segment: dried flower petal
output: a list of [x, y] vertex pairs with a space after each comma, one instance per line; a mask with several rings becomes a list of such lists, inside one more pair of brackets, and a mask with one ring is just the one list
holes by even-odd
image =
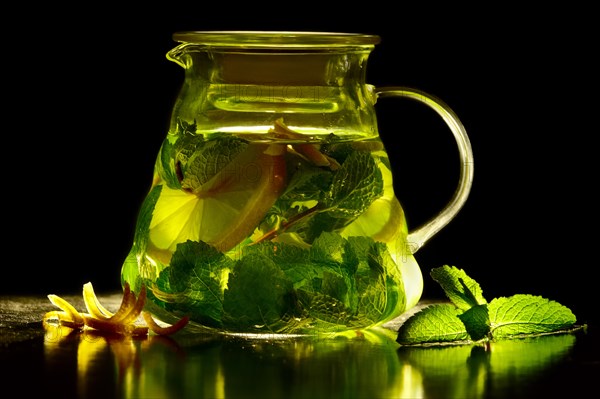
[[180, 330], [187, 325], [189, 321], [189, 317], [185, 316], [180, 319], [176, 323], [166, 327], [163, 327], [156, 323], [152, 316], [149, 312], [142, 312], [143, 317], [150, 330], [155, 333], [159, 335], [170, 335]]
[[113, 316], [113, 313], [100, 304], [94, 291], [92, 284], [89, 282], [83, 285], [83, 294], [84, 302], [89, 313], [95, 317], [99, 319], [107, 319]]
[[[142, 312], [146, 301], [146, 287], [142, 286], [137, 299], [135, 293], [131, 291], [129, 284], [125, 283], [122, 301], [120, 307], [114, 314], [100, 304], [91, 283], [86, 283], [83, 288], [83, 297], [88, 313], [80, 313], [68, 302], [62, 298], [52, 294], [47, 296], [53, 304], [61, 309], [61, 311], [49, 311], [44, 315], [43, 324], [45, 328], [57, 325], [78, 329], [89, 328], [105, 333], [138, 336], [148, 334], [149, 329], [157, 334], [164, 335], [173, 334], [186, 326], [190, 318], [184, 317], [171, 326], [163, 327], [158, 324], [148, 312]], [[136, 324], [141, 315], [148, 326]]]
[[65, 312], [73, 323], [83, 325], [83, 319], [80, 313], [68, 302], [62, 298], [56, 295], [51, 294], [47, 296], [51, 302]]

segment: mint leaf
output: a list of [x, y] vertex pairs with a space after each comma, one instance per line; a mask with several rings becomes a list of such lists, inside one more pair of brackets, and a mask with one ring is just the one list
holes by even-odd
[[458, 315], [458, 317], [463, 323], [471, 339], [476, 341], [485, 338], [491, 330], [488, 309], [488, 305], [484, 304], [482, 305], [475, 305], [463, 313]]
[[299, 157], [288, 154], [286, 168], [290, 177], [287, 183], [285, 190], [279, 198], [276, 204], [286, 204], [279, 206], [283, 209], [289, 208], [289, 204], [297, 202], [302, 202], [314, 200], [319, 201], [322, 197], [324, 193], [330, 186], [333, 175], [333, 171], [315, 166]]
[[324, 139], [322, 143], [320, 148], [321, 152], [335, 159], [340, 163], [341, 163], [351, 154], [355, 151], [351, 143], [347, 141], [344, 141], [341, 137], [331, 133]]
[[307, 243], [312, 244], [322, 231], [335, 232], [346, 226], [359, 216], [378, 198], [383, 194], [383, 178], [378, 162], [369, 151], [356, 151], [350, 146], [344, 154], [343, 161], [338, 169], [333, 170], [316, 167], [291, 153], [286, 158], [286, 167], [289, 179], [285, 192], [282, 194], [264, 220], [264, 226], [271, 226], [276, 230], [294, 232]]
[[415, 314], [403, 323], [398, 332], [397, 342], [404, 345], [415, 344], [460, 341], [470, 339], [463, 322], [457, 317], [462, 311], [451, 304], [435, 304], [427, 307]]
[[254, 245], [248, 246], [243, 249], [243, 257], [252, 254], [270, 257], [273, 262], [282, 270], [295, 289], [301, 288], [305, 286], [312, 286], [313, 280], [321, 278], [322, 266], [315, 261], [311, 260], [310, 250], [301, 248], [292, 244], [266, 241]]
[[[286, 158], [286, 172], [288, 176], [288, 180], [284, 191], [279, 197], [266, 215], [263, 221], [263, 229], [277, 229], [281, 227], [281, 221], [283, 221], [286, 229], [295, 230], [294, 225], [297, 224], [301, 227], [305, 225], [313, 215], [312, 212], [317, 210], [316, 206], [322, 199], [325, 194], [328, 190], [334, 174], [331, 170], [318, 167], [289, 151]], [[291, 221], [291, 225], [285, 225]]]
[[[207, 289], [202, 280], [201, 275], [207, 275], [218, 282], [221, 278], [221, 274], [224, 269], [227, 270], [233, 267], [233, 261], [217, 250], [213, 247], [203, 242], [198, 242], [189, 240], [178, 245], [171, 259], [170, 266], [171, 279], [170, 284], [174, 292], [189, 291], [199, 291]], [[220, 292], [208, 293], [213, 297], [220, 297]]]
[[223, 312], [223, 291], [226, 281], [227, 272], [233, 267], [233, 261], [204, 242], [188, 241], [177, 245], [177, 248], [171, 259], [170, 265], [161, 272], [159, 280], [162, 284], [158, 287], [167, 294], [171, 302], [177, 304], [170, 307], [190, 315], [193, 319], [209, 326], [220, 326]]
[[294, 227], [294, 231], [298, 232], [303, 239], [310, 243], [323, 231], [338, 231], [350, 223], [367, 210], [373, 201], [383, 195], [383, 177], [376, 161], [370, 153], [355, 151], [349, 155], [334, 174], [330, 186], [324, 193], [321, 200], [302, 222]]
[[518, 294], [513, 296], [494, 299], [488, 306], [491, 325], [491, 332], [494, 338], [499, 338], [512, 336], [545, 333], [571, 328], [576, 323], [576, 318], [570, 309], [556, 302], [537, 296]]
[[431, 269], [431, 275], [434, 280], [439, 283], [450, 300], [459, 308], [463, 310], [467, 310], [474, 306], [487, 303], [482, 294], [482, 290], [477, 282], [469, 277], [464, 271], [453, 266], [444, 265], [443, 267]]
[[202, 145], [198, 146], [185, 164], [181, 166], [183, 178], [181, 182], [181, 187], [195, 193], [200, 191], [203, 184], [219, 173], [225, 173], [224, 178], [240, 178], [240, 175], [246, 171], [232, 169], [227, 171], [225, 169], [232, 160], [247, 148], [248, 142], [235, 136], [227, 135], [222, 135], [202, 142]]
[[342, 262], [345, 240], [343, 237], [336, 233], [326, 232], [322, 232], [317, 239], [315, 239], [311, 248], [311, 255], [312, 257], [321, 261], [338, 263]]
[[[392, 273], [399, 273], [395, 264], [386, 246], [367, 237], [352, 237], [345, 239], [336, 233], [323, 232], [307, 250], [291, 244], [282, 242], [262, 242], [244, 249], [243, 257], [256, 256], [258, 260], [265, 257], [283, 272], [285, 279], [293, 289], [289, 297], [295, 296], [295, 303], [289, 303], [289, 310], [286, 314], [301, 314], [303, 318], [325, 329], [340, 328], [333, 325], [360, 326], [377, 322], [401, 311], [405, 308], [405, 296], [401, 278]], [[275, 268], [267, 279], [280, 274]]]
[[323, 272], [323, 276], [321, 288], [322, 293], [326, 295], [336, 299], [346, 306], [349, 304], [349, 279], [344, 275], [332, 270], [326, 270]]
[[382, 195], [383, 191], [383, 179], [380, 171], [372, 155], [367, 152], [353, 152], [348, 156], [334, 176], [330, 190], [324, 200], [324, 207], [329, 209], [331, 216], [337, 217], [357, 217], [365, 211], [375, 199]]
[[277, 330], [277, 322], [293, 316], [296, 312], [296, 296], [291, 283], [283, 272], [273, 261], [270, 257], [260, 254], [248, 254], [238, 261], [233, 271], [229, 277], [228, 286], [224, 293], [223, 309], [225, 313], [223, 320], [227, 327], [239, 331], [247, 331], [251, 329], [258, 331]]
[[367, 237], [350, 236], [346, 238], [346, 242], [344, 250], [344, 262], [345, 264], [353, 274], [358, 270], [361, 265], [368, 265], [371, 248], [374, 242], [373, 238]]
[[298, 297], [309, 316], [317, 321], [322, 321], [329, 323], [343, 325], [348, 325], [350, 322], [351, 314], [346, 306], [340, 301], [333, 297], [317, 292], [313, 292], [302, 290], [298, 290]]
[[176, 152], [174, 158], [185, 164], [189, 158], [195, 151], [197, 147], [201, 144], [204, 139], [204, 136], [196, 133], [197, 129], [197, 124], [195, 119], [193, 123], [189, 123], [179, 118], [178, 118], [176, 134], [177, 140], [177, 145], [175, 146]]
[[186, 164], [190, 156], [194, 153], [196, 149], [204, 140], [204, 136], [196, 134], [197, 127], [195, 122], [191, 124], [178, 118], [178, 121], [175, 132], [168, 134], [162, 144], [156, 164], [156, 170], [160, 176], [166, 183], [169, 188], [176, 189], [181, 188], [181, 166]]

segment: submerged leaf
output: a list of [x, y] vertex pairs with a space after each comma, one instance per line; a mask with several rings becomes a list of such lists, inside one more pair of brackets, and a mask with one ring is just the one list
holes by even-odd
[[293, 286], [281, 269], [268, 256], [257, 254], [249, 254], [238, 261], [232, 273], [229, 277], [228, 286], [224, 293], [223, 309], [224, 313], [223, 322], [235, 330], [246, 331], [253, 326], [257, 329], [267, 328], [279, 321], [285, 316], [293, 313], [294, 303]]
[[330, 209], [332, 216], [341, 218], [356, 217], [363, 213], [373, 201], [381, 195], [383, 191], [383, 181], [381, 172], [371, 154], [360, 152], [354, 152], [348, 157], [334, 176], [330, 190], [325, 200], [326, 202], [325, 206]]
[[195, 193], [201, 190], [202, 186], [218, 174], [221, 176], [221, 180], [239, 178], [240, 173], [244, 172], [233, 167], [232, 160], [245, 150], [248, 146], [248, 142], [233, 136], [222, 136], [217, 139], [208, 140], [203, 142], [201, 146], [198, 146], [188, 160], [186, 165], [182, 166], [183, 179], [181, 183], [182, 188]]

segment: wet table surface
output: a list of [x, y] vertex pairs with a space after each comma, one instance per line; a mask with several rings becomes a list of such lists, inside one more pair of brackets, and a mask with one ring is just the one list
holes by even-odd
[[[405, 318], [400, 318], [380, 329], [337, 338], [319, 337], [278, 339], [271, 337], [261, 339], [229, 338], [180, 333], [167, 337], [151, 335], [144, 337], [101, 336], [90, 331], [44, 330], [41, 320], [45, 312], [56, 309], [45, 296], [11, 297], [0, 297], [0, 349], [2, 398], [8, 391], [12, 397], [81, 398], [370, 398], [583, 398], [597, 391], [597, 381], [600, 376], [599, 334], [596, 325], [571, 333], [493, 342], [488, 347], [474, 344], [427, 347], [403, 347], [395, 342], [395, 331]], [[119, 307], [121, 295], [113, 294], [98, 297], [109, 309]], [[64, 296], [79, 309], [85, 309], [81, 298]]]

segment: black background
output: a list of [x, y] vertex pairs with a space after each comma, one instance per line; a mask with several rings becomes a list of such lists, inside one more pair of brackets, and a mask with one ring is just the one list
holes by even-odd
[[[441, 9], [427, 3], [422, 8], [380, 3], [332, 4], [285, 3], [286, 8], [227, 3], [210, 7], [199, 2], [193, 7], [175, 4], [131, 10], [102, 8], [36, 10], [37, 19], [19, 19], [18, 28], [5, 33], [4, 144], [4, 170], [5, 228], [3, 272], [0, 294], [62, 294], [78, 292], [86, 281], [91, 281], [99, 292], [118, 289], [120, 266], [131, 245], [137, 212], [150, 184], [154, 160], [164, 135], [174, 100], [183, 79], [183, 70], [164, 56], [175, 45], [170, 34], [182, 30], [286, 30], [355, 32], [381, 35], [382, 41], [369, 58], [368, 82], [377, 86], [412, 86], [439, 97], [455, 111], [466, 128], [473, 146], [475, 174], [471, 195], [459, 215], [415, 255], [425, 275], [425, 297], [438, 297], [442, 294], [428, 274], [430, 269], [448, 263], [462, 268], [481, 284], [487, 299], [519, 293], [541, 295], [570, 307], [582, 323], [595, 319], [596, 285], [597, 166], [595, 109], [597, 105], [596, 68], [591, 63], [597, 48], [590, 37], [592, 26], [585, 21], [593, 12], [583, 9]], [[393, 163], [396, 190], [412, 228], [432, 217], [449, 200], [457, 183], [459, 162], [452, 135], [438, 116], [424, 106], [404, 100], [384, 99], [377, 106], [381, 134]]]

